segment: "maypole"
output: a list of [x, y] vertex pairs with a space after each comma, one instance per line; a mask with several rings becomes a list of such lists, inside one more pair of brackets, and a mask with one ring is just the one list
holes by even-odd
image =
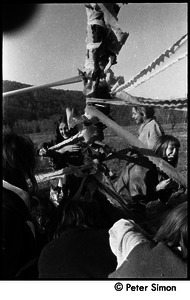
[[[129, 145], [138, 149], [140, 153], [144, 155], [162, 171], [172, 178], [182, 186], [187, 189], [186, 180], [170, 165], [161, 158], [157, 156], [134, 136], [120, 126], [109, 118], [109, 109], [106, 115], [104, 113], [104, 108], [109, 105], [106, 101], [112, 102], [113, 96], [117, 96], [119, 91], [121, 91], [127, 87], [125, 83], [118, 87], [118, 81], [122, 78], [117, 78], [111, 71], [111, 66], [116, 63], [117, 56], [122, 46], [128, 38], [129, 34], [122, 31], [119, 26], [117, 16], [120, 8], [116, 3], [102, 4], [85, 4], [87, 16], [87, 29], [85, 66], [83, 71], [80, 71], [84, 84], [84, 93], [86, 97], [86, 106], [85, 115], [96, 124], [96, 120], [102, 123], [113, 130], [118, 135], [126, 139]], [[179, 56], [175, 57], [176, 51], [178, 55], [179, 48], [183, 48], [187, 37], [185, 35], [167, 51], [138, 75], [136, 80], [142, 77], [153, 70], [160, 62], [165, 60], [165, 57], [175, 56], [171, 64], [172, 64], [179, 60]], [[134, 104], [144, 105], [135, 98], [131, 97], [131, 102]], [[165, 65], [162, 69], [167, 68], [171, 63]], [[185, 57], [183, 53], [181, 57]]]
[[[82, 130], [79, 135], [75, 136], [72, 142], [81, 139], [88, 142], [89, 138], [94, 135], [96, 126], [103, 124], [110, 128], [120, 136], [126, 139], [129, 145], [136, 148], [160, 169], [184, 187], [187, 188], [186, 180], [173, 168], [160, 158], [156, 157], [154, 153], [139, 142], [137, 138], [122, 128], [108, 117], [110, 113], [110, 104], [121, 105], [153, 105], [159, 107], [165, 107], [175, 109], [186, 110], [187, 104], [187, 98], [170, 100], [160, 99], [145, 99], [141, 97], [132, 96], [127, 92], [132, 88], [138, 86], [182, 59], [186, 57], [187, 53], [186, 44], [187, 46], [187, 34], [180, 39], [171, 47], [163, 53], [144, 69], [125, 84], [123, 76], [115, 76], [111, 68], [117, 61], [118, 54], [128, 38], [129, 33], [123, 32], [118, 23], [118, 14], [120, 10], [120, 6], [116, 3], [85, 3], [87, 19], [86, 56], [83, 70], [79, 70], [79, 75], [68, 79], [46, 84], [3, 93], [3, 97], [22, 93], [31, 92], [39, 89], [67, 84], [75, 83], [83, 81], [83, 92], [86, 97], [86, 113], [83, 117], [93, 123], [89, 130]], [[56, 149], [64, 145], [63, 144], [53, 147]]]

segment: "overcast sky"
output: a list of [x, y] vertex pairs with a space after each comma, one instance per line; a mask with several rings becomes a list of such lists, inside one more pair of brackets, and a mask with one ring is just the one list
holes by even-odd
[[[85, 50], [86, 26], [87, 22], [84, 4], [57, 4], [51, 3], [49, 4], [39, 4], [39, 8], [35, 15], [20, 29], [12, 33], [3, 33], [3, 79], [19, 82], [32, 85], [39, 85], [62, 80], [78, 75], [77, 68], [83, 69], [85, 57]], [[130, 3], [122, 6], [118, 16], [120, 26], [123, 31], [129, 32], [129, 37], [119, 54], [117, 59], [118, 63], [112, 68], [116, 76], [120, 75], [124, 76], [126, 82], [138, 73], [162, 53], [169, 48], [187, 32], [187, 3]], [[140, 86], [130, 91], [130, 93], [137, 96], [158, 98], [185, 97], [187, 94], [187, 57], [176, 64]], [[82, 83], [68, 85], [56, 87], [60, 89], [71, 90], [83, 90]]]

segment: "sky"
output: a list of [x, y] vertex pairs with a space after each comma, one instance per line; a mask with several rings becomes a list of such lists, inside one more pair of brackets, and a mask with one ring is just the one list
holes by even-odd
[[[15, 81], [31, 85], [39, 85], [51, 83], [72, 77], [77, 76], [78, 72], [77, 68], [83, 69], [85, 58], [86, 45], [85, 43], [87, 22], [85, 8], [83, 3], [78, 4], [49, 3], [47, 4], [38, 4], [38, 10], [19, 30], [3, 33], [3, 80]], [[185, 34], [187, 33], [187, 3], [130, 3], [121, 6], [118, 16], [118, 21], [122, 30], [129, 33], [129, 37], [123, 46], [117, 58], [117, 65], [111, 67], [116, 76], [124, 76], [126, 82], [136, 75], [161, 54], [169, 48]], [[138, 87], [130, 90], [130, 94], [137, 96], [155, 98], [175, 98], [187, 96], [187, 57]], [[82, 82], [73, 84], [55, 87], [59, 89], [70, 90], [83, 90], [83, 84]]]

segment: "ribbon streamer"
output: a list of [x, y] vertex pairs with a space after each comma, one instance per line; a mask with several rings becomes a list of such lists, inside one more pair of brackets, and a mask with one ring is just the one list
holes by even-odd
[[117, 135], [125, 139], [129, 145], [134, 146], [132, 147], [138, 148], [138, 151], [144, 155], [149, 158], [149, 160], [155, 164], [160, 170], [167, 174], [167, 175], [185, 188], [187, 188], [187, 183], [185, 179], [178, 171], [165, 161], [154, 153], [151, 149], [147, 149], [145, 145], [136, 137], [130, 133], [125, 129], [124, 129], [112, 120], [107, 117], [102, 113], [99, 111], [94, 107], [87, 105], [86, 108], [86, 114], [90, 117], [95, 116], [101, 121], [108, 127], [112, 129]]
[[93, 97], [87, 98], [86, 99], [86, 103], [101, 103], [115, 105], [140, 106], [153, 106], [163, 108], [178, 110], [183, 111], [187, 111], [187, 98], [167, 99], [153, 99], [149, 98], [137, 97], [131, 95], [126, 92], [122, 91], [115, 94], [118, 96], [111, 99], [91, 98]]
[[69, 84], [80, 82], [82, 81], [81, 76], [77, 76], [67, 79], [51, 83], [44, 84], [42, 85], [29, 87], [17, 90], [15, 90], [3, 93], [3, 97], [10, 96], [23, 93], [35, 91], [42, 88], [45, 88], [59, 86]]
[[179, 40], [169, 49], [167, 50], [157, 58], [143, 70], [130, 80], [127, 82], [121, 85], [114, 90], [112, 90], [113, 95], [114, 94], [123, 90], [128, 91], [133, 88], [145, 82], [151, 78], [179, 61], [187, 56], [187, 34], [186, 34]]

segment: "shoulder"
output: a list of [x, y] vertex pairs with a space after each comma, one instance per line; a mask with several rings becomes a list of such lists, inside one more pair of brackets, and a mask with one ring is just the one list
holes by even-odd
[[153, 119], [148, 123], [150, 123], [150, 127], [154, 128], [158, 130], [158, 129], [162, 132], [164, 133], [164, 130], [160, 123], [155, 119]]
[[146, 124], [145, 126], [146, 128], [150, 128], [159, 127], [160, 125], [157, 121], [157, 120], [153, 118], [154, 119], [149, 120]]
[[152, 242], [142, 243], [137, 245], [131, 252], [128, 257], [127, 261], [124, 262], [114, 273], [110, 274], [109, 278], [187, 278], [187, 263], [183, 261], [176, 255], [165, 245], [161, 243], [156, 244]]
[[138, 244], [143, 243], [147, 241], [147, 239], [142, 232], [140, 227], [136, 224], [135, 224], [133, 220], [120, 219], [120, 220], [115, 223], [109, 231], [110, 239], [110, 246], [112, 250], [112, 252], [116, 255], [119, 267], [123, 262], [123, 261], [127, 259], [131, 252]]

